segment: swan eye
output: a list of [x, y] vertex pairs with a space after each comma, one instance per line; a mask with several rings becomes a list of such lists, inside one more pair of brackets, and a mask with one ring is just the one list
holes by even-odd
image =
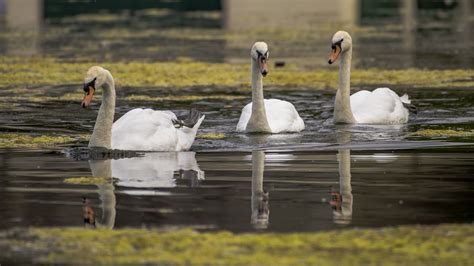
[[263, 55], [260, 51], [256, 50], [256, 54], [257, 52], [258, 57], [262, 57]]
[[93, 80], [87, 83], [84, 83], [84, 84], [83, 88], [84, 92], [89, 93], [89, 89], [91, 86], [94, 90], [95, 88], [95, 84], [96, 78], [93, 79]]
[[334, 51], [335, 50], [337, 45], [338, 46], [342, 49], [341, 44], [342, 46], [343, 39], [340, 40], [336, 42], [331, 45], [331, 47]]

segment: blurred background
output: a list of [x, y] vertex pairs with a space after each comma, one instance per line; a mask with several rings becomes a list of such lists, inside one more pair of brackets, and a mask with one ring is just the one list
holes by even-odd
[[356, 65], [364, 67], [404, 68], [409, 67], [438, 69], [455, 68], [472, 68], [474, 64], [472, 49], [473, 0], [235, 0], [66, 0], [0, 0], [0, 53], [12, 55], [37, 55], [54, 57], [66, 60], [103, 62], [136, 60], [153, 61], [169, 61], [184, 57], [210, 62], [247, 62], [249, 49], [255, 41], [264, 40], [269, 43], [272, 59], [307, 66], [325, 66], [332, 34], [339, 29], [345, 29], [351, 33], [355, 43]]

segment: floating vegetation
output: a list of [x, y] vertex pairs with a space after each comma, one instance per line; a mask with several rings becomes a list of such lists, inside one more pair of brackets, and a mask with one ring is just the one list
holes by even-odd
[[[250, 73], [248, 64], [214, 63], [196, 62], [189, 60], [181, 60], [176, 62], [149, 63], [137, 62], [130, 62], [106, 63], [102, 65], [112, 72], [116, 80], [117, 86], [152, 87], [163, 87], [182, 88], [196, 86], [220, 86], [247, 87], [250, 83]], [[27, 60], [13, 57], [0, 57], [0, 86], [22, 85], [26, 82], [30, 85], [35, 84], [50, 85], [80, 83], [91, 64], [87, 63], [69, 63], [49, 58], [32, 58]], [[417, 87], [424, 88], [443, 87], [469, 88], [474, 86], [474, 70], [423, 70], [419, 69], [387, 70], [372, 68], [370, 69], [356, 69], [352, 71], [351, 82], [353, 86], [375, 85]], [[269, 86], [306, 87], [315, 89], [336, 88], [338, 73], [337, 69], [318, 69], [310, 70], [296, 66], [273, 69], [265, 80], [265, 84]]]
[[474, 136], [474, 132], [472, 131], [466, 131], [447, 129], [440, 130], [430, 129], [422, 129], [415, 132], [411, 133], [412, 136], [417, 136], [431, 138], [435, 138], [462, 137], [470, 137]]
[[125, 100], [134, 101], [184, 101], [182, 102], [189, 101], [214, 100], [224, 100], [226, 101], [239, 100], [247, 98], [246, 96], [238, 95], [183, 95], [161, 96], [156, 96], [158, 97], [143, 95], [132, 95], [124, 97]]
[[63, 183], [82, 185], [98, 185], [109, 184], [114, 180], [110, 177], [100, 177], [88, 176], [85, 176], [81, 177], [76, 177], [66, 178]]
[[82, 135], [70, 136], [41, 135], [33, 135], [10, 133], [0, 133], [0, 148], [35, 148], [50, 147], [68, 143], [76, 142], [81, 141], [86, 141], [88, 137]]
[[65, 264], [81, 262], [81, 264], [145, 264], [180, 265], [469, 265], [474, 258], [474, 225], [439, 225], [437, 226], [405, 226], [393, 228], [373, 229], [357, 229], [316, 233], [261, 233], [233, 234], [229, 232], [201, 233], [189, 229], [172, 231], [162, 231], [142, 229], [119, 229], [115, 230], [99, 229], [93, 230], [81, 228], [35, 228], [10, 230], [0, 234], [0, 246], [2, 250], [0, 258], [29, 260], [34, 263], [57, 264]]
[[225, 138], [227, 136], [223, 133], [203, 133], [201, 134], [197, 134], [196, 138], [201, 139], [216, 140], [220, 140]]

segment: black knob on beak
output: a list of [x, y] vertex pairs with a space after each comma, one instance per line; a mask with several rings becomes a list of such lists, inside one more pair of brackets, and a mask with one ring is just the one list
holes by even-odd
[[262, 73], [263, 76], [265, 77], [268, 73], [268, 71], [267, 70], [263, 70]]
[[331, 64], [334, 63], [330, 60], [328, 60], [328, 64]]

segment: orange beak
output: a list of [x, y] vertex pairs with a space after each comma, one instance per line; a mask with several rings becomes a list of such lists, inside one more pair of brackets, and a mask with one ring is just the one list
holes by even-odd
[[336, 48], [331, 52], [330, 57], [328, 63], [331, 64], [335, 62], [335, 61], [338, 57], [341, 52], [341, 47], [337, 45], [336, 44]]
[[91, 86], [87, 87], [89, 88], [88, 92], [85, 93], [81, 106], [84, 108], [89, 107], [91, 103], [95, 89]]
[[264, 77], [268, 74], [268, 72], [267, 59], [264, 57], [263, 56], [260, 60], [259, 64], [261, 73]]

